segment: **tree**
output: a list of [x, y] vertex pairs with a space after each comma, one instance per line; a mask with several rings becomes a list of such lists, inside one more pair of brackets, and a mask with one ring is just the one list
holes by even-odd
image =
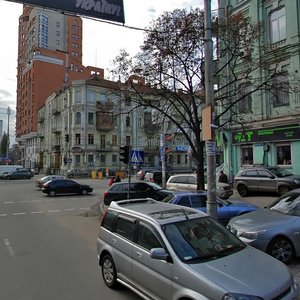
[[[197, 185], [198, 189], [204, 189], [204, 143], [202, 139], [202, 110], [205, 106], [204, 57], [204, 12], [200, 9], [182, 10], [166, 12], [150, 24], [145, 33], [144, 41], [139, 54], [131, 59], [124, 49], [114, 60], [115, 68], [111, 74], [126, 77], [133, 73], [144, 77], [152, 87], [153, 96], [160, 99], [159, 104], [143, 97], [138, 86], [132, 82], [131, 87], [138, 96], [136, 102], [136, 107], [151, 107], [157, 111], [157, 118], [161, 120], [165, 118], [171, 121], [185, 137], [192, 151], [192, 155], [197, 166], [198, 181]], [[229, 15], [221, 21], [214, 25], [215, 65], [214, 71], [216, 112], [213, 122], [221, 128], [229, 122], [244, 122], [237, 118], [237, 104], [248, 99], [250, 95], [258, 91], [264, 91], [272, 86], [272, 79], [276, 74], [276, 68], [270, 71], [270, 57], [261, 57], [262, 49], [259, 42], [262, 36], [262, 30], [260, 24], [252, 24], [250, 20], [239, 13], [233, 16]], [[272, 64], [278, 63], [282, 54], [272, 54]], [[245, 88], [251, 85], [251, 89]]]

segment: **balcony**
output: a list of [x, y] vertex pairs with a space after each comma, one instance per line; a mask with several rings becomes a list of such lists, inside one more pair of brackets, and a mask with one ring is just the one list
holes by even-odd
[[63, 130], [59, 127], [52, 127], [51, 130], [52, 133], [59, 133]]

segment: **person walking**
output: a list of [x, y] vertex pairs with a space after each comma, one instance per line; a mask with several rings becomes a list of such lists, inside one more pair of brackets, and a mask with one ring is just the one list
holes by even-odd
[[227, 176], [223, 171], [222, 169], [220, 172], [220, 175], [218, 181], [224, 183], [228, 183], [228, 177]]
[[115, 182], [121, 182], [121, 179], [119, 175], [116, 175]]
[[109, 181], [108, 185], [110, 186], [115, 182], [115, 178], [113, 175], [109, 180]]

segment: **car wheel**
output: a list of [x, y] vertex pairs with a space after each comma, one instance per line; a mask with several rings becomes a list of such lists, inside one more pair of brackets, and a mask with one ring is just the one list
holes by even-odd
[[237, 188], [238, 193], [243, 197], [246, 197], [248, 194], [248, 190], [246, 186], [244, 185], [239, 185]]
[[269, 254], [280, 261], [286, 264], [288, 264], [292, 262], [295, 256], [295, 254], [294, 249], [292, 244], [287, 238], [283, 237], [278, 237], [271, 241], [268, 247], [267, 252]]
[[13, 179], [9, 176], [7, 176], [6, 179], [10, 180]]
[[52, 197], [56, 196], [56, 194], [55, 190], [51, 190], [49, 193], [49, 196]]
[[109, 288], [115, 288], [118, 286], [116, 269], [112, 258], [111, 256], [107, 254], [107, 255], [104, 256], [101, 263], [102, 269], [102, 276], [105, 283]]
[[290, 191], [290, 188], [287, 186], [281, 186], [278, 188], [278, 192], [281, 197], [283, 195]]
[[82, 190], [81, 193], [83, 195], [87, 195], [88, 194], [87, 190]]

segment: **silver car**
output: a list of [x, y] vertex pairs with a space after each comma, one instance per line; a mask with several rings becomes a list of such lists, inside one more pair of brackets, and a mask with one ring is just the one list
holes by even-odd
[[267, 207], [247, 214], [247, 215], [235, 217], [230, 220], [227, 227], [243, 241], [259, 249], [268, 253], [283, 262], [288, 264], [293, 260], [295, 256], [300, 256], [300, 189], [295, 189], [277, 199], [277, 200]]
[[289, 300], [296, 299], [299, 294], [299, 287], [285, 265], [272, 257], [244, 243], [219, 223], [205, 214], [194, 209], [160, 202], [150, 199], [137, 199], [115, 202], [111, 203], [101, 222], [97, 242], [98, 261], [101, 268], [103, 280], [108, 287], [113, 288], [120, 284], [125, 285], [145, 299], [176, 300], [184, 299], [219, 300], [261, 300], [282, 299]]

